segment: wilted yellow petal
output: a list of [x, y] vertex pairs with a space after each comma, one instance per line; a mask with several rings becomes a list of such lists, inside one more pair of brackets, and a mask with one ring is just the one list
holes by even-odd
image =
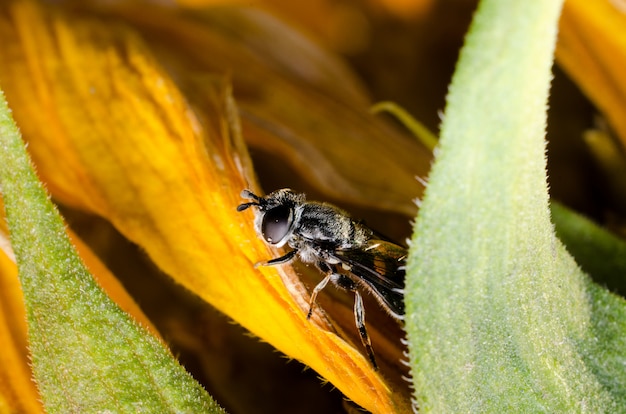
[[312, 323], [306, 320], [302, 292], [297, 295], [299, 305], [286, 288], [303, 292], [301, 284], [289, 269], [253, 268], [254, 262], [270, 257], [271, 253], [257, 238], [251, 225], [251, 212], [237, 213], [235, 208], [241, 201], [238, 195], [242, 187], [255, 187], [252, 177], [244, 178], [244, 172], [250, 168], [245, 149], [232, 130], [233, 113], [227, 86], [208, 79], [202, 90], [196, 90], [191, 101], [187, 101], [155, 61], [139, 36], [120, 24], [95, 20], [75, 20], [27, 1], [11, 5], [0, 24], [3, 42], [0, 49], [0, 81], [40, 174], [55, 197], [67, 204], [100, 214], [109, 220], [127, 237], [142, 247], [159, 267], [185, 286], [285, 353], [310, 365], [354, 401], [373, 412], [392, 412], [408, 409], [407, 401], [401, 393], [393, 392], [359, 352], [335, 335], [320, 313]]
[[232, 78], [233, 90], [240, 111], [245, 140], [257, 153], [271, 156], [272, 167], [288, 174], [294, 173], [324, 194], [326, 199], [394, 212], [413, 218], [417, 210], [412, 200], [421, 194], [422, 185], [414, 179], [416, 175], [426, 176], [432, 154], [407, 134], [402, 134], [368, 112], [371, 103], [359, 82], [341, 61], [322, 51], [283, 23], [256, 10], [223, 8], [209, 11], [192, 17], [182, 14], [178, 20], [165, 13], [145, 14], [132, 9], [124, 11], [124, 17], [136, 24], [146, 36], [159, 46], [155, 51], [164, 58], [178, 58], [172, 70], [187, 99], [197, 99], [196, 95], [206, 88], [206, 71], [229, 74]]
[[622, 141], [626, 146], [626, 78], [625, 74], [626, 60], [626, 12], [617, 8], [610, 0], [587, 1], [583, 0], [567, 0], [564, 5], [559, 30], [559, 39], [556, 51], [557, 61], [606, 117]]

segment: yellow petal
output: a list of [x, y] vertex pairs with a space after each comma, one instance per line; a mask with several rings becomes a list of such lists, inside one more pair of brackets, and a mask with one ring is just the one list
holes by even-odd
[[100, 214], [109, 220], [127, 237], [142, 247], [159, 267], [189, 289], [288, 355], [311, 366], [353, 400], [372, 412], [393, 412], [407, 410], [408, 404], [403, 394], [392, 391], [359, 351], [338, 337], [322, 315], [317, 313], [314, 322], [306, 321], [304, 289], [291, 269], [254, 269], [253, 264], [272, 255], [256, 236], [252, 227], [250, 213], [237, 213], [238, 193], [244, 187], [255, 187], [253, 178], [243, 173], [251, 170], [245, 149], [233, 130], [233, 112], [227, 87], [221, 83], [209, 82], [188, 101], [154, 60], [150, 52], [137, 34], [123, 26], [94, 19], [76, 20], [28, 2], [21, 2], [10, 6], [7, 20], [0, 22], [3, 43], [0, 47], [0, 61], [11, 63], [0, 66], [0, 84], [5, 91], [15, 118], [29, 144], [29, 148], [40, 174], [55, 197], [67, 204]]
[[587, 1], [583, 0], [569, 0], [565, 2], [560, 24], [559, 37], [556, 52], [557, 61], [606, 117], [622, 141], [626, 146], [626, 115], [624, 109], [626, 105], [626, 78], [624, 69], [626, 65], [626, 10], [617, 8], [616, 3], [608, 0]]

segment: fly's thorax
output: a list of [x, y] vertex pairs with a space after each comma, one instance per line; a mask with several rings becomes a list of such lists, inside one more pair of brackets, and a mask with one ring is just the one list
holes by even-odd
[[298, 236], [306, 240], [337, 249], [347, 249], [360, 247], [368, 241], [371, 237], [371, 231], [367, 228], [352, 220], [346, 212], [333, 206], [322, 203], [310, 202], [300, 205], [297, 209], [296, 217], [298, 221], [295, 225], [294, 236]]

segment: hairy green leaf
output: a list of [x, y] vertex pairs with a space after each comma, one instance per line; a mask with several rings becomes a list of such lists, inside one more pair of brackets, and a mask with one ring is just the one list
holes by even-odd
[[111, 301], [96, 284], [78, 256], [66, 235], [62, 219], [50, 201], [33, 171], [16, 127], [11, 118], [4, 96], [0, 91], [0, 184], [26, 305], [29, 331], [29, 339], [34, 374], [47, 411], [51, 413], [88, 412], [103, 412], [130, 413], [143, 412], [158, 413], [175, 412], [180, 413], [223, 412], [200, 385], [179, 365], [163, 344], [132, 320]]
[[425, 412], [617, 412], [626, 408], [624, 343], [625, 334], [624, 301], [591, 283], [556, 237], [550, 219], [545, 153], [545, 122], [552, 61], [561, 1], [540, 2], [485, 0], [480, 3], [450, 87], [437, 155], [414, 231], [407, 271], [407, 326], [411, 365], [418, 407]]

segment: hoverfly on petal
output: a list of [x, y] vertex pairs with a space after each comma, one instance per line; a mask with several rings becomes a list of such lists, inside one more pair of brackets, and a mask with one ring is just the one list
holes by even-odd
[[406, 249], [393, 243], [376, 238], [373, 231], [361, 223], [352, 219], [346, 212], [330, 204], [306, 201], [304, 194], [298, 194], [288, 189], [280, 189], [264, 197], [257, 196], [248, 190], [242, 190], [241, 197], [252, 201], [240, 204], [236, 210], [243, 211], [253, 206], [257, 208], [255, 228], [259, 236], [268, 244], [275, 247], [289, 246], [292, 250], [282, 256], [257, 264], [267, 266], [284, 264], [298, 258], [303, 262], [314, 264], [325, 276], [312, 291], [307, 318], [311, 317], [317, 295], [331, 281], [336, 287], [355, 293], [354, 314], [361, 341], [373, 366], [378, 369], [370, 339], [366, 328], [362, 292], [369, 292], [391, 316], [399, 320], [404, 317], [404, 288]]

